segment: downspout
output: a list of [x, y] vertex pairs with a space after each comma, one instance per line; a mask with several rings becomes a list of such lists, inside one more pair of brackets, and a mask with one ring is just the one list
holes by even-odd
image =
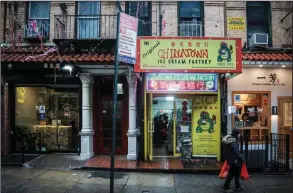
[[3, 42], [6, 42], [6, 29], [7, 15], [7, 1], [5, 1], [4, 4], [4, 11], [3, 26]]
[[224, 13], [224, 37], [227, 37], [227, 7], [226, 3], [228, 2], [224, 1], [224, 6], [223, 7], [224, 11], [223, 9]]
[[161, 3], [160, 2], [162, 1], [159, 1], [158, 3], [159, 15], [158, 13], [159, 17], [159, 36], [162, 36], [162, 20], [161, 17], [162, 19], [161, 13], [162, 15], [161, 10]]

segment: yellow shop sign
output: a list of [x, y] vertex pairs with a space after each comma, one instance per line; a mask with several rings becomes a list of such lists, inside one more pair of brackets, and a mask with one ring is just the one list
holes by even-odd
[[214, 38], [181, 37], [176, 38], [156, 37], [140, 37], [138, 40], [137, 62], [135, 66], [135, 71], [138, 72], [207, 72], [241, 72], [242, 68], [242, 59], [241, 40], [236, 38], [232, 39]]
[[244, 17], [229, 17], [228, 20], [228, 30], [235, 30], [244, 31], [245, 29], [245, 21]]

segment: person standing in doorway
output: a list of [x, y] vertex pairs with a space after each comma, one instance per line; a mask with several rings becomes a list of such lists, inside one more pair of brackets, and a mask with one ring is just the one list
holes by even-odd
[[230, 189], [230, 184], [233, 178], [235, 178], [235, 189], [236, 191], [240, 191], [244, 190], [244, 188], [240, 183], [239, 181], [240, 177], [241, 167], [244, 160], [240, 154], [239, 148], [239, 144], [238, 142], [240, 134], [240, 130], [236, 128], [232, 130], [232, 134], [230, 135], [226, 135], [222, 140], [223, 143], [226, 144], [227, 158], [227, 162], [230, 167], [228, 174], [228, 175], [224, 184], [224, 189], [223, 187], [224, 192], [232, 192], [234, 191]]

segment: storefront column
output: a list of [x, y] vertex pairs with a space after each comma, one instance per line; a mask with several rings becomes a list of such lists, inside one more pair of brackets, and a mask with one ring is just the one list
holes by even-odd
[[93, 136], [94, 132], [92, 128], [92, 110], [91, 103], [92, 105], [91, 99], [92, 99], [91, 95], [92, 91], [92, 86], [94, 81], [92, 75], [89, 73], [81, 73], [79, 77], [82, 83], [82, 129], [80, 133], [81, 137], [81, 150], [80, 157], [85, 160], [90, 158], [94, 156], [93, 147]]
[[127, 133], [128, 139], [128, 150], [127, 159], [130, 160], [136, 160], [137, 158], [137, 136], [139, 133], [136, 126], [137, 109], [136, 106], [136, 92], [137, 78], [135, 74], [130, 72], [131, 73], [127, 75], [129, 98], [129, 128]]

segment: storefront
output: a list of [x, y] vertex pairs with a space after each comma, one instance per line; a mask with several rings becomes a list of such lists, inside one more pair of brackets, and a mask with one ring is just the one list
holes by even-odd
[[230, 131], [232, 127], [237, 127], [241, 129], [243, 133], [247, 133], [252, 140], [264, 140], [265, 133], [271, 133], [290, 134], [292, 126], [292, 69], [287, 67], [271, 68], [257, 67], [259, 68], [243, 68], [242, 74], [236, 77], [231, 81], [228, 82], [228, 105], [236, 107], [236, 112], [229, 116], [228, 127]]
[[[3, 97], [2, 104], [5, 110], [2, 117], [3, 127], [2, 133], [5, 138], [1, 144], [6, 148], [1, 152], [12, 153], [21, 151], [23, 132], [28, 136], [25, 141], [26, 153], [39, 153], [62, 152], [79, 153], [81, 159], [88, 159], [95, 155], [109, 155], [111, 150], [111, 139], [113, 95], [114, 54], [95, 54], [84, 51], [77, 51], [69, 54], [66, 49], [45, 47], [20, 48], [16, 50], [12, 47], [7, 48], [1, 48], [2, 76], [1, 93]], [[117, 112], [117, 122], [116, 155], [127, 155], [128, 159], [137, 160], [137, 155], [136, 104], [134, 99], [136, 95], [136, 75], [129, 73], [131, 69], [124, 63], [119, 63], [119, 70]], [[109, 42], [103, 41], [109, 46]]]
[[[8, 121], [8, 125], [11, 130], [10, 136], [11, 152], [22, 152], [22, 139], [24, 138], [25, 153], [48, 152], [74, 152], [78, 153], [80, 150], [80, 136], [78, 136], [80, 129], [80, 119], [81, 99], [79, 79], [73, 74], [71, 74], [67, 71], [58, 70], [58, 75], [53, 71], [56, 71], [56, 64], [47, 67], [42, 63], [29, 63], [25, 64], [14, 62], [16, 63], [3, 63], [2, 68], [2, 74], [4, 77], [4, 82], [8, 92], [8, 103], [5, 104], [10, 111], [6, 112], [9, 119], [3, 121]], [[58, 69], [60, 68], [58, 63]]]
[[138, 48], [137, 63], [135, 67], [135, 72], [145, 72], [144, 79], [145, 90], [144, 95], [144, 161], [151, 161], [157, 157], [182, 157], [183, 143], [188, 145], [190, 153], [192, 157], [206, 158], [215, 158], [220, 161], [221, 153], [221, 143], [220, 139], [221, 133], [222, 108], [221, 99], [221, 78], [225, 78], [225, 73], [241, 73], [242, 69], [241, 56], [241, 39], [204, 38], [169, 38], [165, 37], [155, 38], [143, 37], [138, 39]]

